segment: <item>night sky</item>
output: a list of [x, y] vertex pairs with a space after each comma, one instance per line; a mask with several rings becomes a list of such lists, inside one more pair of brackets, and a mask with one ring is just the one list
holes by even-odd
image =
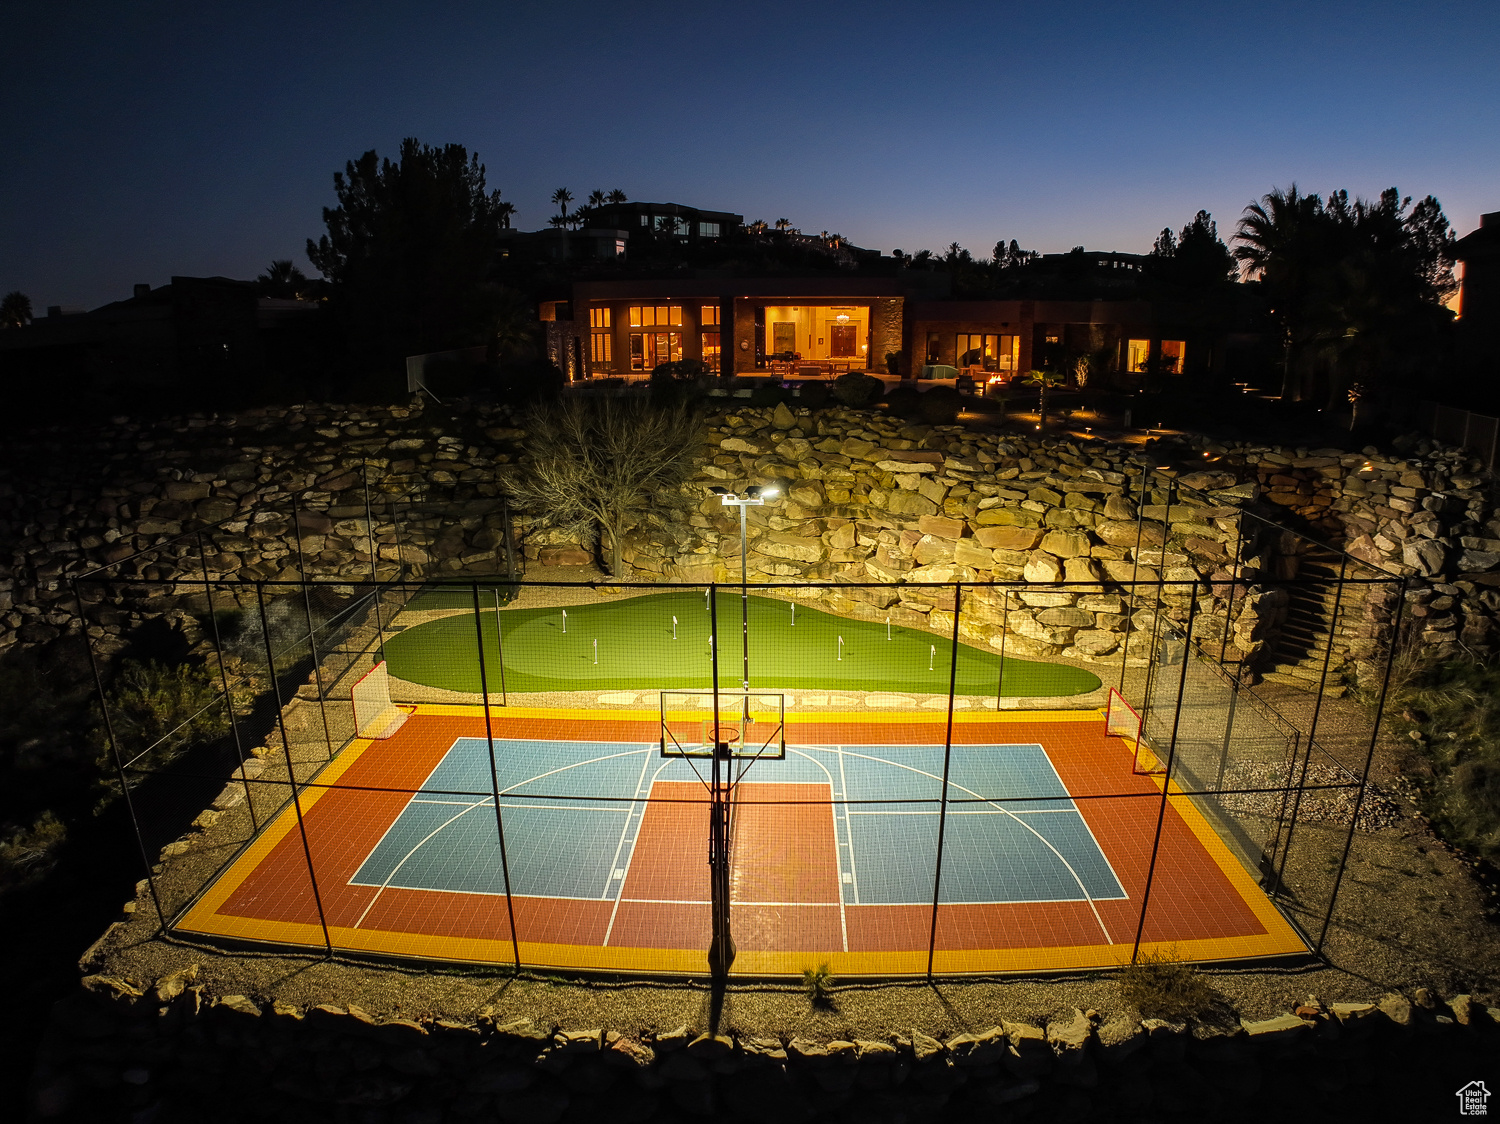
[[631, 199], [680, 202], [844, 235], [864, 247], [943, 250], [953, 240], [984, 257], [1000, 237], [1046, 253], [1086, 247], [1144, 253], [1162, 226], [1180, 227], [1200, 208], [1211, 210], [1227, 237], [1244, 205], [1275, 186], [1437, 195], [1459, 234], [1500, 205], [1500, 4], [1490, 2], [1360, 3], [759, 3], [193, 4], [138, 2], [8, 4], [0, 50], [0, 289], [23, 289], [36, 305], [92, 307], [178, 274], [253, 277], [274, 258], [291, 257], [310, 273], [303, 242], [322, 232], [320, 208], [333, 203], [332, 173], [370, 147], [391, 155], [404, 136], [478, 151], [524, 230], [545, 226], [552, 189], [623, 189]]

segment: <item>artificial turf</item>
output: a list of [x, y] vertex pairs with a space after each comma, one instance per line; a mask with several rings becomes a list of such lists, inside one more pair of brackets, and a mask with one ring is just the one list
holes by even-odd
[[[501, 658], [506, 691], [535, 691], [698, 688], [712, 685], [711, 617], [705, 592], [680, 591], [568, 607], [565, 633], [562, 608], [502, 610], [503, 634], [497, 639], [494, 613], [480, 596], [486, 683], [491, 693], [501, 690]], [[951, 640], [923, 630], [891, 626], [881, 622], [845, 618], [800, 605], [779, 600], [750, 596], [748, 619], [751, 686], [766, 689], [946, 693], [953, 673]], [[432, 620], [399, 632], [384, 643], [390, 673], [408, 681], [464, 692], [481, 690], [474, 615], [465, 613]], [[1005, 658], [1003, 695], [1028, 697], [1076, 695], [1099, 688], [1099, 678], [1071, 665]], [[738, 686], [742, 667], [740, 594], [721, 590], [716, 603], [719, 683]], [[963, 695], [993, 695], [1000, 684], [1000, 659], [997, 652], [959, 644], [954, 692]]]

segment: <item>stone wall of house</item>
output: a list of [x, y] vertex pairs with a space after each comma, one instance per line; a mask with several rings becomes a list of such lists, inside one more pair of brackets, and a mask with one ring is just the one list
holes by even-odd
[[[354, 1119], [399, 1124], [493, 1119], [541, 1124], [564, 1120], [734, 1119], [752, 1121], [987, 1119], [1084, 1120], [1104, 1112], [1142, 1118], [1190, 1113], [1197, 1119], [1250, 1119], [1283, 1115], [1289, 1103], [1314, 1116], [1410, 1104], [1413, 1083], [1435, 1069], [1483, 1078], [1500, 1046], [1500, 1012], [1459, 994], [1446, 1003], [1420, 988], [1411, 999], [1391, 993], [1374, 1003], [1307, 1003], [1271, 1019], [1188, 1026], [1074, 1008], [1047, 1022], [1002, 1019], [996, 1026], [939, 1039], [916, 1028], [887, 1037], [823, 1040], [721, 1033], [685, 1026], [662, 1032], [557, 1026], [486, 1013], [470, 1019], [375, 1017], [355, 1006], [298, 1006], [269, 997], [211, 994], [194, 964], [152, 982], [88, 975], [77, 992], [56, 1005], [43, 1035], [30, 1106], [36, 1120], [101, 1122], [154, 1119]], [[1436, 1117], [1453, 1112], [1452, 1089], [1440, 1088], [1428, 1110]]]

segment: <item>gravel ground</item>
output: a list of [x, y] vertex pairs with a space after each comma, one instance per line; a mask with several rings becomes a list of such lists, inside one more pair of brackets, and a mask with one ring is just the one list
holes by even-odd
[[[1470, 992], [1491, 1004], [1500, 1003], [1500, 931], [1491, 897], [1468, 862], [1439, 843], [1402, 794], [1387, 745], [1377, 751], [1372, 778], [1322, 955], [1297, 962], [1203, 969], [1224, 1000], [1247, 1019], [1270, 1017], [1314, 996], [1323, 1002], [1374, 999], [1387, 992], [1426, 986], [1445, 996]], [[159, 935], [151, 899], [143, 890], [124, 917], [85, 957], [86, 970], [146, 981], [198, 962], [207, 991], [303, 1005], [354, 1003], [378, 1016], [530, 1019], [569, 1028], [608, 1027], [627, 1032], [710, 1026], [713, 1000], [703, 981], [653, 981], [580, 978], [525, 972], [516, 978], [482, 969], [367, 963], [343, 958], [240, 952]], [[936, 1036], [990, 1027], [1003, 1019], [1041, 1021], [1075, 1008], [1127, 1012], [1111, 972], [1068, 975], [836, 985], [831, 1007], [813, 1007], [796, 985], [733, 981], [723, 999], [721, 1026], [737, 1032], [822, 1038], [879, 1037], [916, 1027]], [[1287, 912], [1314, 937], [1321, 931], [1345, 832], [1353, 791], [1305, 792], [1294, 840], [1286, 858]], [[207, 817], [163, 867], [159, 885], [168, 913], [180, 908], [253, 831], [245, 801]], [[326, 742], [315, 704], [303, 703], [288, 718], [291, 757], [300, 778], [327, 758]], [[1224, 798], [1252, 839], [1271, 835], [1279, 794], [1255, 793]], [[1342, 722], [1353, 744], [1364, 717], [1354, 702], [1326, 699], [1320, 728], [1335, 745]], [[599, 591], [527, 587], [518, 605], [569, 604], [598, 599]], [[1232, 763], [1226, 785], [1246, 788], [1275, 779], [1271, 764]], [[1309, 697], [1287, 687], [1265, 695], [1295, 722], [1312, 703]], [[286, 759], [274, 743], [263, 777], [285, 780]], [[1308, 778], [1315, 783], [1334, 783], [1338, 774], [1314, 764]], [[270, 812], [267, 793], [251, 792], [258, 817]]]

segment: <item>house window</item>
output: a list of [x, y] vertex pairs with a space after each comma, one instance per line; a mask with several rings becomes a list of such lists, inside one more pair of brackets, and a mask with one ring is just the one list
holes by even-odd
[[956, 366], [960, 368], [978, 366], [989, 372], [997, 369], [1000, 336], [992, 334], [971, 334], [959, 333], [956, 338]]
[[716, 373], [720, 371], [720, 333], [716, 331], [706, 331], [701, 333], [701, 350], [702, 360], [709, 371]]
[[678, 332], [653, 332], [649, 333], [631, 333], [630, 338], [631, 371], [652, 371], [661, 363], [681, 361], [682, 357], [682, 334]]
[[716, 222], [708, 222], [700, 221], [698, 224], [698, 233], [701, 238], [718, 238], [720, 234], [720, 224]]
[[1131, 372], [1143, 372], [1150, 356], [1150, 341], [1143, 339], [1129, 339], [1128, 344], [1127, 369]]
[[721, 310], [719, 305], [703, 305], [700, 309], [700, 325], [704, 326], [719, 325], [721, 322]]
[[660, 306], [629, 306], [629, 327], [678, 326], [682, 325], [682, 305], [662, 305]]
[[999, 338], [996, 369], [1002, 371], [1014, 371], [1019, 370], [1019, 336], [1014, 334], [1001, 334]]
[[608, 366], [612, 361], [612, 335], [605, 331], [591, 333], [591, 360], [593, 364]]
[[606, 307], [590, 309], [590, 327], [595, 329], [612, 327], [611, 309]]
[[1160, 354], [1163, 368], [1167, 373], [1176, 374], [1182, 374], [1184, 369], [1185, 353], [1185, 341], [1179, 340], [1161, 340], [1160, 345]]

